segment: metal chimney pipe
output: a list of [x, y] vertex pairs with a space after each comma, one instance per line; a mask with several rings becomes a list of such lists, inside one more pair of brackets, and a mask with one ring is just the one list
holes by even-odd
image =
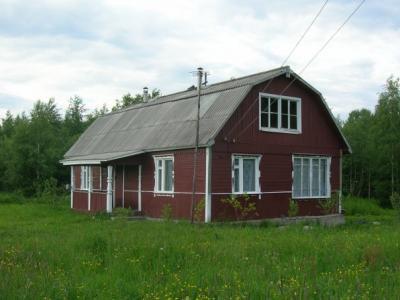
[[148, 102], [149, 96], [148, 91], [148, 87], [144, 87], [143, 90], [143, 102]]

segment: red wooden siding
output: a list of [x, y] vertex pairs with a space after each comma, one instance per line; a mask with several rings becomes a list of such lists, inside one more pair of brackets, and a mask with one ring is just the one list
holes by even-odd
[[98, 212], [106, 210], [106, 193], [104, 192], [93, 192], [91, 195], [91, 212]]
[[83, 211], [87, 211], [88, 209], [88, 193], [85, 191], [74, 191], [73, 194], [73, 208], [76, 210]]
[[123, 197], [123, 167], [119, 165], [118, 164], [115, 168], [115, 174], [114, 178], [115, 182], [114, 181], [115, 193], [115, 207], [122, 207]]
[[[345, 146], [340, 139], [335, 127], [318, 96], [299, 82], [295, 81], [285, 93], [285, 95], [301, 98], [302, 134], [275, 133], [260, 131], [258, 119], [259, 109], [258, 101], [260, 92], [275, 94], [280, 94], [291, 80], [283, 76], [273, 80], [269, 87], [264, 83], [257, 86], [252, 90], [232, 116], [215, 140], [212, 159], [212, 193], [231, 193], [231, 157], [233, 153], [252, 154], [262, 154], [260, 165], [260, 186], [262, 192], [275, 192], [261, 195], [261, 200], [258, 195], [250, 197], [256, 202], [258, 218], [268, 218], [286, 216], [288, 211], [289, 201], [291, 197], [292, 183], [292, 154], [299, 154], [324, 155], [332, 157], [331, 170], [331, 186], [332, 192], [339, 189], [339, 150]], [[212, 195], [212, 220], [231, 217], [233, 212], [221, 203], [220, 199], [229, 195]], [[321, 211], [318, 204], [318, 200], [312, 199], [299, 200], [299, 215], [320, 215]], [[245, 114], [249, 107], [252, 107], [249, 113]]]
[[[167, 196], [151, 193], [143, 193], [142, 203], [144, 214], [153, 217], [161, 217], [163, 206], [170, 204], [172, 208], [172, 213], [173, 217], [178, 219], [183, 218], [190, 219], [191, 209], [191, 195], [192, 187], [193, 165], [193, 149], [188, 150], [182, 150], [173, 152], [157, 153], [158, 154], [165, 154], [172, 153], [174, 156], [174, 188], [175, 192], [180, 193], [172, 196]], [[147, 155], [148, 158], [142, 172], [143, 177], [142, 185], [142, 189], [146, 191], [154, 191], [154, 163], [152, 155]], [[205, 183], [205, 149], [199, 149], [197, 171], [197, 193], [204, 193]], [[204, 194], [197, 194], [195, 198], [196, 202], [205, 197]]]
[[125, 174], [124, 205], [127, 209], [128, 208], [138, 209], [138, 166], [125, 165]]

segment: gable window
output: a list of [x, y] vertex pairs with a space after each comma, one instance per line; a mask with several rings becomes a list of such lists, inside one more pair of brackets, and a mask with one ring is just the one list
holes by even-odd
[[293, 156], [293, 185], [292, 190], [293, 198], [326, 198], [330, 197], [330, 164], [331, 160], [329, 157], [309, 156]]
[[295, 133], [301, 133], [301, 99], [292, 97], [260, 93], [259, 104], [259, 126], [260, 130], [265, 131]]
[[81, 186], [81, 190], [88, 190], [89, 186], [89, 167], [87, 166], [81, 166]]
[[260, 156], [242, 155], [233, 155], [232, 160], [232, 191], [234, 194], [251, 193], [256, 193], [260, 191], [259, 182], [259, 168]]
[[165, 156], [161, 157], [154, 157], [155, 165], [155, 192], [173, 192], [174, 188], [173, 175], [174, 177], [173, 170], [173, 156]]

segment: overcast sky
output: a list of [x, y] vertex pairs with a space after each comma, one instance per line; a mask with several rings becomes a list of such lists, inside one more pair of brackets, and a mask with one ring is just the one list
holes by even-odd
[[[29, 110], [37, 99], [47, 100], [53, 96], [61, 109], [66, 107], [71, 96], [78, 95], [83, 98], [89, 110], [106, 103], [109, 107], [123, 94], [141, 92], [143, 86], [160, 89], [163, 94], [185, 89], [195, 82], [190, 72], [201, 66], [210, 72], [210, 83], [278, 67], [321, 7], [324, 1], [282, 1], [252, 0], [248, 1], [214, 0], [124, 1], [120, 0], [92, 1], [58, 0], [38, 1], [0, 0], [0, 119], [8, 109], [15, 113]], [[364, 107], [373, 109], [377, 100], [377, 95], [390, 75], [400, 76], [400, 6], [397, 0], [367, 0], [340, 33], [301, 76], [323, 93], [334, 114], [344, 117], [352, 110]], [[288, 63], [297, 73], [360, 2], [331, 0]]]

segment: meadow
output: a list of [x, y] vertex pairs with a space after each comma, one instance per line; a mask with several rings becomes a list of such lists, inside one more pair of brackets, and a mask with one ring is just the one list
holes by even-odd
[[70, 212], [67, 200], [53, 202], [29, 201], [17, 201], [18, 196], [0, 195], [0, 299], [76, 299], [80, 298], [117, 299], [329, 299], [400, 299], [400, 225], [393, 211], [379, 208], [374, 202], [361, 199], [347, 199], [344, 203], [347, 215], [347, 224], [332, 228], [311, 224], [301, 224], [281, 226], [265, 222], [260, 225], [204, 224], [191, 225], [185, 222], [129, 220], [121, 216], [112, 219], [105, 215], [87, 215]]

